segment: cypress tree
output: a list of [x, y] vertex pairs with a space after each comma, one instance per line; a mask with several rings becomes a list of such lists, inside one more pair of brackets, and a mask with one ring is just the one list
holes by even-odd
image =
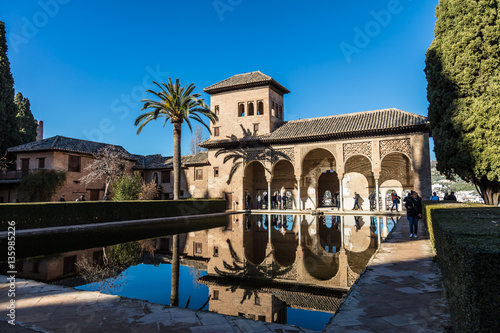
[[10, 63], [7, 57], [7, 44], [5, 26], [4, 22], [0, 21], [0, 153], [3, 157], [3, 154], [7, 148], [14, 146], [18, 143], [17, 135], [16, 107], [14, 103], [14, 81], [10, 69]]
[[498, 205], [500, 190], [500, 31], [499, 1], [490, 0], [440, 0], [436, 10], [435, 38], [427, 52], [425, 73], [428, 81], [427, 94], [429, 105], [428, 114], [432, 135], [434, 139], [437, 164], [437, 169], [451, 180], [456, 175], [474, 184], [487, 204]]
[[17, 120], [18, 136], [19, 142], [16, 144], [22, 144], [31, 142], [36, 140], [36, 132], [37, 126], [34, 118], [31, 112], [30, 107], [30, 103], [28, 99], [23, 97], [22, 93], [18, 92], [16, 95], [14, 102], [16, 106], [17, 112], [16, 118]]

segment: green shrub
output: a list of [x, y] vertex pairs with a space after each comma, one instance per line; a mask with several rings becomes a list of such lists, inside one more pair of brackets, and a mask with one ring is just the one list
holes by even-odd
[[113, 198], [114, 201], [133, 200], [138, 200], [141, 192], [143, 182], [138, 172], [137, 171], [132, 174], [124, 174], [119, 178], [112, 184]]
[[435, 203], [425, 202], [425, 216], [429, 231], [437, 253], [438, 262], [442, 272], [443, 282], [447, 293], [454, 330], [460, 332], [500, 332], [500, 326], [500, 262], [500, 208], [476, 204], [446, 203]]
[[66, 179], [66, 171], [48, 170], [42, 170], [37, 171], [32, 174], [29, 174], [23, 177], [18, 190], [18, 200], [25, 202], [46, 202], [50, 201], [57, 191], [58, 189], [62, 187]]
[[16, 221], [16, 229], [25, 229], [97, 223], [119, 221], [194, 215], [224, 212], [226, 208], [225, 200], [215, 200], [201, 199], [197, 200], [159, 201], [97, 201], [75, 202], [29, 203], [7, 204], [0, 204], [0, 219], [2, 230], [7, 230], [8, 221]]

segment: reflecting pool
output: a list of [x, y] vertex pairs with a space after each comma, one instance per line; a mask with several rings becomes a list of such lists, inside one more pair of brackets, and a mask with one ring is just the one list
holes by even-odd
[[[204, 224], [205, 228], [188, 223], [189, 229], [174, 229], [179, 232], [181, 260], [179, 291], [181, 307], [197, 310], [201, 309], [223, 314], [270, 322], [286, 323], [316, 330], [323, 328], [341, 303], [344, 295], [358, 278], [381, 243], [397, 223], [397, 217], [359, 215], [237, 214]], [[84, 233], [65, 243], [65, 253], [51, 253], [46, 256], [25, 258], [17, 262], [18, 277], [78, 286], [79, 289], [92, 290], [168, 305], [170, 301], [172, 230], [167, 227], [136, 227], [123, 231], [107, 231], [98, 241]]]

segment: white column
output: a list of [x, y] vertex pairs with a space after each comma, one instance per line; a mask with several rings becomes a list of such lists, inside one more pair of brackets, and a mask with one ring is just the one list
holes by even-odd
[[378, 178], [375, 178], [376, 188], [376, 210], [379, 211], [380, 211], [380, 207], [379, 200], [380, 199], [379, 192], [379, 187]]
[[269, 180], [268, 183], [268, 209], [270, 212], [271, 208], [271, 180]]
[[344, 211], [343, 194], [343, 174], [341, 177], [339, 174], [339, 191], [340, 209], [342, 211]]
[[301, 189], [300, 185], [301, 181], [301, 177], [296, 177], [297, 185], [297, 194], [298, 192], [297, 198], [297, 202], [296, 206], [299, 211], [301, 210], [301, 193], [300, 189]]

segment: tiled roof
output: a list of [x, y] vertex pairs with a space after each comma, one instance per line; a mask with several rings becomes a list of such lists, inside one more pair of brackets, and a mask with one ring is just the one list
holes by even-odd
[[252, 142], [269, 143], [278, 143], [282, 142], [287, 143], [315, 141], [349, 137], [356, 137], [366, 135], [389, 134], [396, 134], [404, 132], [428, 130], [428, 122], [426, 117], [397, 109], [392, 108], [347, 114], [289, 121], [285, 123], [270, 134], [258, 137], [238, 138], [235, 137], [219, 140], [210, 139], [203, 142], [199, 145], [205, 148], [211, 148], [235, 146]]
[[214, 84], [204, 89], [203, 91], [210, 94], [231, 90], [250, 87], [261, 86], [266, 85], [270, 85], [274, 87], [284, 94], [291, 92], [276, 81], [271, 77], [259, 71], [254, 71], [254, 72], [239, 74], [233, 76], [229, 78]]
[[415, 129], [415, 130], [427, 128], [428, 122], [426, 117], [397, 109], [392, 108], [340, 115], [322, 117], [288, 121], [265, 138], [261, 142], [276, 142], [284, 140], [303, 141], [318, 139], [329, 139], [337, 137], [362, 135], [365, 133], [393, 133]]
[[[159, 154], [154, 155], [145, 155], [147, 156], [136, 155], [138, 161], [134, 167], [136, 169], [173, 169], [173, 156], [164, 157]], [[185, 155], [181, 157], [181, 164], [183, 167], [193, 165], [199, 165], [208, 164], [208, 152], [204, 151], [199, 153], [195, 155]]]
[[100, 148], [108, 146], [114, 147], [123, 153], [126, 159], [134, 159], [136, 158], [121, 146], [84, 140], [59, 136], [55, 136], [49, 138], [9, 148], [8, 151], [12, 153], [35, 151], [56, 150], [74, 152], [86, 154], [96, 154]]

